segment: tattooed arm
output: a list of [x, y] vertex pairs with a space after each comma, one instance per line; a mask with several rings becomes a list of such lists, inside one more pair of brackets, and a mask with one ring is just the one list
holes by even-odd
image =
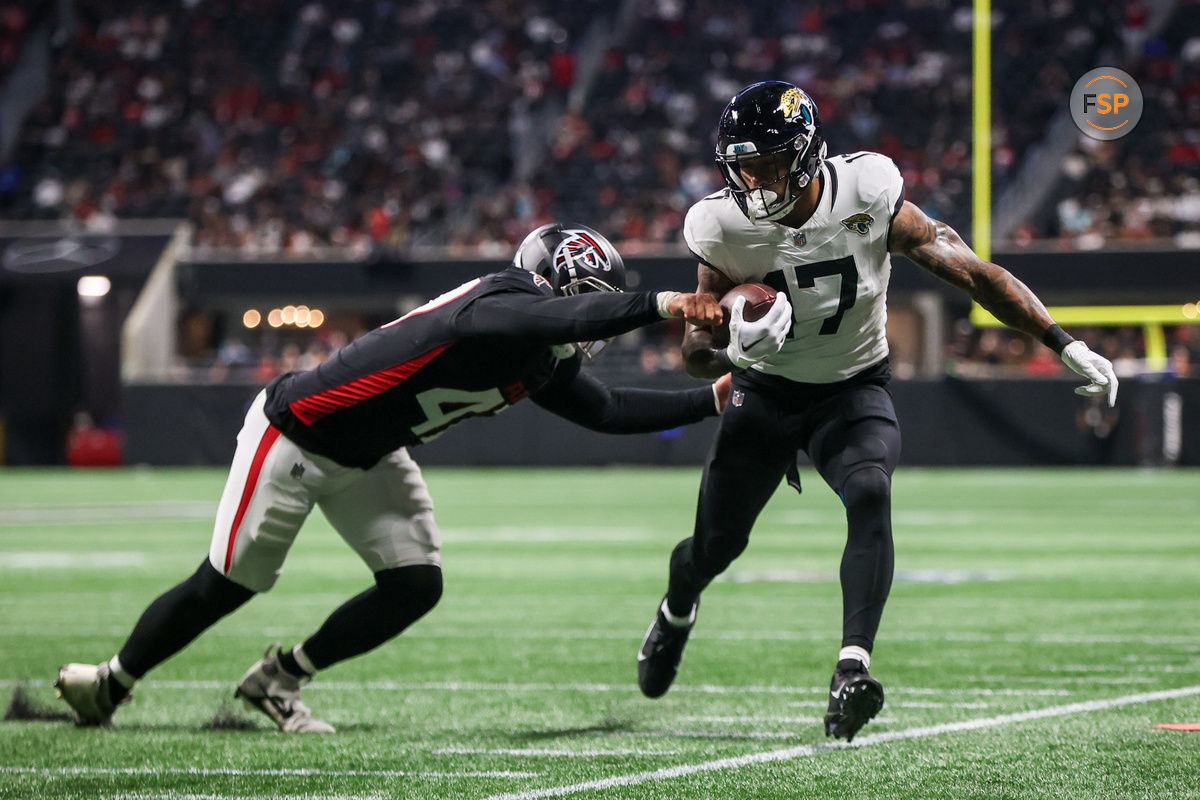
[[944, 223], [930, 218], [914, 204], [906, 201], [893, 221], [888, 244], [889, 252], [905, 255], [919, 266], [952, 285], [961, 288], [1005, 325], [1026, 333], [1041, 342], [1055, 323], [1040, 300], [1019, 280], [1002, 267], [983, 260], [964, 242], [957, 232]]
[[893, 221], [888, 242], [889, 251], [905, 255], [919, 266], [950, 284], [961, 288], [1005, 325], [1028, 334], [1055, 350], [1072, 370], [1088, 379], [1090, 384], [1076, 389], [1076, 393], [1087, 396], [1104, 395], [1110, 407], [1115, 404], [1118, 382], [1110, 362], [1092, 351], [1081, 341], [1075, 340], [1054, 322], [1043, 304], [1023, 283], [1000, 266], [981, 260], [954, 230], [942, 222], [931, 219], [912, 203], [905, 201]]

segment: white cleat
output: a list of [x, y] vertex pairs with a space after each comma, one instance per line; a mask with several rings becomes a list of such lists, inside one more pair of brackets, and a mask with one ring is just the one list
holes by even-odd
[[294, 677], [281, 668], [278, 662], [280, 647], [278, 643], [268, 647], [263, 658], [250, 668], [243, 677], [235, 692], [235, 697], [243, 699], [248, 708], [259, 710], [272, 719], [281, 731], [291, 733], [334, 733], [334, 727], [324, 721], [313, 718], [311, 710], [301, 700], [301, 687], [311, 679]]
[[[70, 706], [74, 714], [76, 724], [80, 726], [101, 726], [109, 724], [116, 707], [111, 701], [108, 684], [112, 679], [108, 663], [102, 663], [98, 665], [74, 663], [69, 663], [60, 667], [59, 676], [54, 684], [59, 696]], [[122, 702], [128, 701], [128, 695]]]

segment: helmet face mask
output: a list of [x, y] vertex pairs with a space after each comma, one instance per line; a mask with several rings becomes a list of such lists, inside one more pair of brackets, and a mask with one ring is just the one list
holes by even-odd
[[[768, 81], [750, 85], [734, 97], [723, 112], [718, 128], [716, 159], [729, 190], [743, 212], [753, 222], [778, 220], [790, 213], [801, 193], [814, 179], [827, 153], [816, 106], [810, 97], [794, 85], [780, 81]], [[756, 181], [753, 187], [743, 173], [743, 165], [773, 156], [781, 156], [780, 172], [773, 182]], [[768, 187], [777, 184], [784, 179], [782, 194]]]
[[[614, 246], [603, 236], [587, 226], [575, 224], [552, 223], [540, 227], [528, 234], [517, 250], [513, 260], [513, 266], [524, 269], [545, 280], [557, 296], [571, 296], [593, 291], [614, 292], [624, 291], [626, 274], [623, 260]], [[607, 340], [576, 343], [586, 358], [594, 358], [608, 344]]]

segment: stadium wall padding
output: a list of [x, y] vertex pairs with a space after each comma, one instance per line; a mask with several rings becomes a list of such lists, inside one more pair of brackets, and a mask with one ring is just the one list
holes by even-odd
[[[367, 309], [392, 309], [396, 297], [404, 293], [431, 297], [479, 275], [502, 268], [508, 259], [479, 259], [408, 261], [383, 258], [348, 263], [279, 261], [229, 262], [183, 262], [178, 269], [179, 290], [184, 302], [200, 307], [253, 297], [265, 302], [288, 302], [300, 290], [313, 299], [351, 298]], [[1076, 252], [1000, 252], [994, 258], [1031, 287], [1048, 304], [1165, 303], [1193, 301], [1200, 274], [1195, 251], [1112, 251]], [[696, 261], [689, 256], [625, 256], [632, 286], [642, 290], [689, 289], [696, 284]], [[937, 279], [900, 256], [894, 256], [890, 287], [893, 292], [937, 291], [953, 302], [966, 306], [970, 301], [961, 291]]]
[[[933, 381], [895, 381], [891, 386], [903, 432], [903, 465], [1126, 465], [1174, 463], [1200, 466], [1200, 379], [1128, 380], [1121, 384], [1119, 407], [1111, 411], [1073, 393], [1077, 380], [965, 380], [950, 378]], [[413, 449], [414, 458], [426, 465], [575, 465], [636, 464], [700, 465], [707, 451], [716, 420], [663, 434], [618, 436], [591, 433], [528, 403], [522, 403], [493, 418], [465, 421], [434, 441]], [[241, 385], [129, 385], [124, 388], [126, 462], [159, 465], [225, 465], [231, 459], [243, 414], [260, 387]], [[663, 388], [687, 382], [683, 376], [661, 375], [638, 380], [639, 385]]]

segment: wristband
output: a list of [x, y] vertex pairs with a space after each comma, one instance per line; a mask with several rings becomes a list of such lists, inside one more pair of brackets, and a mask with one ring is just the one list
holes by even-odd
[[1047, 329], [1042, 338], [1042, 342], [1058, 354], [1061, 355], [1066, 346], [1076, 340], [1066, 332], [1063, 328], [1057, 324], [1053, 324]]
[[674, 299], [683, 293], [675, 291], [662, 291], [657, 293], [656, 298], [656, 303], [659, 315], [666, 319], [672, 318], [674, 316], [669, 310], [669, 305]]

